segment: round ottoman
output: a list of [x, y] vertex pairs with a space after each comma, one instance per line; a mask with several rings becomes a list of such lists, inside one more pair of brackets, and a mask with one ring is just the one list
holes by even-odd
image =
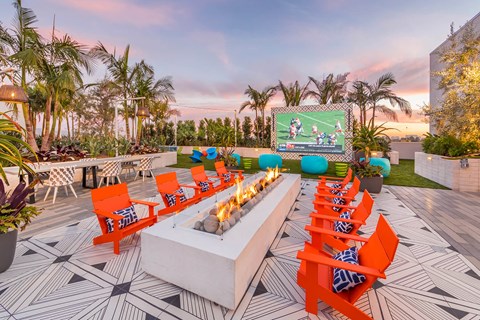
[[261, 154], [259, 157], [259, 165], [260, 169], [265, 170], [268, 168], [275, 168], [277, 165], [279, 169], [280, 168], [282, 167], [282, 159], [280, 155], [272, 154]]
[[322, 174], [326, 172], [328, 168], [328, 162], [326, 158], [322, 156], [315, 156], [312, 155], [308, 156], [303, 156], [301, 160], [301, 166], [302, 172], [308, 173], [311, 174]]
[[235, 153], [233, 153], [232, 156], [233, 157], [237, 160], [237, 166], [240, 166], [241, 162], [241, 158], [239, 154]]
[[381, 166], [382, 168], [382, 172], [383, 177], [387, 177], [390, 175], [391, 167], [390, 162], [388, 159], [384, 158], [370, 158], [370, 165], [377, 166]]

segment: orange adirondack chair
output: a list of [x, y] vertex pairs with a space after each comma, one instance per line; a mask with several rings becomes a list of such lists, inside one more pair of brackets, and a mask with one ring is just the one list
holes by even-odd
[[[202, 195], [199, 187], [189, 185], [179, 184], [177, 179], [176, 172], [170, 172], [159, 175], [155, 177], [157, 189], [161, 196], [165, 206], [165, 208], [158, 210], [157, 215], [163, 215], [180, 211], [184, 209], [189, 206], [198, 202], [202, 199]], [[181, 202], [180, 197], [184, 194], [177, 193], [175, 192], [182, 187], [190, 188], [194, 189], [195, 193], [193, 197], [189, 198], [185, 201]], [[167, 198], [167, 194], [171, 194], [175, 195], [175, 204], [171, 207]]]
[[[128, 188], [126, 183], [119, 184], [90, 190], [94, 209], [93, 211], [96, 215], [103, 235], [98, 236], [93, 239], [93, 245], [110, 242], [114, 243], [114, 253], [119, 255], [119, 245], [121, 239], [153, 224], [157, 221], [154, 211], [154, 207], [160, 203], [150, 202], [139, 200], [131, 199], [128, 193]], [[149, 216], [141, 219], [119, 230], [119, 221], [123, 219], [123, 216], [112, 213], [130, 206], [133, 204], [140, 204], [149, 206]], [[113, 231], [108, 233], [107, 218], [113, 219]]]
[[[297, 274], [297, 283], [305, 289], [306, 295], [305, 309], [308, 313], [318, 314], [318, 300], [321, 300], [351, 319], [364, 320], [372, 319], [354, 305], [361, 295], [369, 289], [378, 278], [386, 278], [385, 271], [390, 265], [394, 258], [399, 241], [397, 235], [381, 214], [376, 229], [368, 239], [352, 235], [337, 233], [324, 229], [306, 226], [311, 233], [329, 233], [336, 236], [349, 238], [356, 241], [366, 242], [358, 251], [359, 261], [359, 266], [350, 263], [334, 260], [330, 254], [318, 250], [306, 241], [304, 250], [297, 253], [297, 258], [301, 260], [300, 268]], [[346, 291], [334, 293], [332, 288], [333, 276], [333, 267], [353, 271], [365, 275], [366, 281]]]
[[[328, 191], [332, 189], [335, 190], [340, 189], [344, 189], [347, 184], [351, 181], [353, 174], [353, 169], [349, 168], [346, 175], [343, 179], [338, 179], [337, 177], [325, 176], [319, 176], [320, 181], [319, 179], [317, 186], [317, 192], [322, 192], [326, 190]], [[331, 185], [327, 185], [327, 183], [334, 184], [338, 184], [342, 185], [338, 188], [332, 188]]]
[[243, 171], [244, 170], [227, 170], [225, 166], [224, 161], [218, 161], [214, 163], [217, 174], [219, 176], [223, 177], [228, 174], [230, 175], [230, 181], [226, 184], [231, 185], [235, 185], [236, 181], [235, 175], [237, 175], [237, 179], [240, 181], [244, 180]]
[[[340, 221], [352, 223], [352, 230], [347, 234], [355, 235], [361, 226], [366, 224], [366, 222], [372, 211], [374, 201], [369, 192], [365, 190], [361, 201], [356, 207], [350, 206], [333, 204], [329, 202], [325, 202], [322, 204], [324, 207], [323, 211], [318, 213], [314, 212], [310, 214], [312, 221], [311, 225], [315, 227], [320, 227], [329, 230], [334, 230], [334, 221]], [[334, 248], [341, 251], [348, 248], [349, 239], [345, 238], [340, 238], [325, 234], [325, 233], [320, 234], [312, 234], [312, 243], [315, 248], [322, 250], [325, 243]], [[350, 219], [339, 218], [339, 215], [348, 210], [351, 210], [351, 214]], [[343, 208], [339, 212], [332, 210], [334, 206]]]
[[[205, 172], [204, 167], [203, 165], [200, 166], [192, 167], [191, 170], [192, 177], [197, 186], [201, 187], [200, 182], [204, 182], [203, 183], [207, 182], [209, 185], [209, 189], [208, 191], [204, 191], [201, 193], [205, 196], [210, 196], [221, 190], [222, 190], [229, 186], [224, 182], [224, 177], [222, 176], [207, 176]], [[209, 178], [218, 179], [220, 180], [220, 184], [216, 186], [214, 186], [214, 182], [210, 180], [209, 179]]]
[[[358, 194], [360, 185], [360, 180], [355, 176], [352, 186], [347, 190], [345, 194], [341, 195], [335, 195], [328, 191], [323, 191], [315, 194], [315, 201], [313, 201], [314, 207], [315, 210], [321, 212], [323, 209], [323, 203], [328, 202], [333, 203], [333, 198], [340, 198], [345, 200], [345, 205], [349, 205], [352, 200], [356, 198], [354, 197]], [[335, 205], [334, 207], [339, 207], [339, 205]]]

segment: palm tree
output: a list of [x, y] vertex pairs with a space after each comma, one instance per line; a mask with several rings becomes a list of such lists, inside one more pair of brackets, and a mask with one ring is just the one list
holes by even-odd
[[130, 139], [129, 113], [127, 100], [132, 97], [132, 84], [137, 72], [139, 72], [138, 65], [130, 66], [129, 63], [129, 55], [130, 45], [127, 45], [122, 55], [117, 57], [116, 52], [110, 53], [100, 41], [92, 50], [91, 53], [105, 64], [112, 80], [111, 85], [118, 89], [122, 97], [124, 108], [124, 114], [123, 114], [125, 121], [127, 139]]
[[331, 73], [321, 81], [318, 80], [310, 76], [309, 79], [315, 86], [315, 89], [307, 91], [306, 96], [315, 98], [319, 104], [340, 103], [344, 101], [346, 97], [347, 91], [347, 77], [349, 73], [339, 74], [335, 76]]
[[372, 117], [373, 121], [372, 125], [374, 125], [376, 111], [383, 113], [389, 120], [398, 121], [397, 113], [389, 107], [383, 104], [379, 104], [384, 100], [388, 100], [391, 106], [398, 106], [402, 112], [408, 116], [412, 116], [412, 110], [409, 102], [402, 98], [397, 96], [391, 89], [391, 86], [397, 83], [392, 73], [386, 73], [379, 77], [379, 79], [372, 85], [367, 85], [368, 96], [368, 102], [372, 111]]
[[366, 125], [366, 119], [368, 99], [368, 94], [367, 89], [368, 83], [358, 80], [353, 83], [352, 87], [352, 91], [348, 92], [348, 101], [354, 103], [359, 107], [360, 113], [360, 119], [359, 123], [361, 127]]
[[271, 98], [275, 95], [276, 91], [276, 87], [271, 87], [271, 86], [264, 88], [261, 92], [254, 89], [249, 85], [247, 89], [245, 90], [244, 94], [248, 96], [251, 100], [243, 102], [240, 108], [239, 113], [248, 107], [252, 110], [255, 110], [255, 130], [257, 134], [257, 143], [259, 138], [258, 133], [259, 132], [258, 127], [258, 111], [260, 111], [262, 116], [262, 121], [261, 119], [262, 127], [262, 135], [261, 139], [263, 140], [263, 136], [265, 125], [265, 110], [268, 103]]
[[[153, 67], [147, 64], [143, 60], [134, 67], [138, 69], [133, 82], [132, 87], [133, 91], [137, 97], [145, 97], [146, 102], [146, 106], [149, 110], [154, 101], [175, 101], [174, 92], [173, 94], [174, 88], [172, 82], [171, 77], [165, 77], [156, 81], [155, 80]], [[142, 126], [142, 120], [139, 118], [137, 122], [137, 128], [136, 145], [139, 145], [140, 141]]]
[[293, 83], [286, 85], [281, 81], [279, 81], [279, 85], [276, 88], [281, 91], [284, 97], [285, 105], [286, 107], [295, 106], [299, 106], [303, 100], [307, 99], [307, 92], [308, 86], [310, 83], [310, 79], [306, 85], [302, 87], [297, 80]]
[[[6, 56], [6, 60], [20, 69], [20, 79], [21, 85], [26, 93], [27, 89], [27, 73], [30, 73], [38, 64], [41, 51], [41, 38], [34, 25], [37, 21], [37, 17], [31, 9], [22, 7], [22, 0], [17, 0], [12, 3], [16, 11], [12, 29], [3, 27], [0, 23], [0, 50]], [[39, 151], [35, 141], [35, 137], [31, 120], [30, 109], [28, 103], [23, 103], [22, 108], [26, 132], [26, 140], [35, 152]]]
[[[83, 86], [82, 73], [83, 68], [90, 74], [91, 68], [91, 59], [85, 47], [67, 35], [61, 38], [56, 37], [52, 33], [52, 41], [44, 46], [43, 56], [35, 73], [38, 81], [44, 82], [47, 94], [47, 99], [45, 109], [45, 117], [46, 121], [45, 126], [46, 131], [42, 138], [42, 142], [41, 151], [48, 151], [55, 137], [56, 130], [60, 130], [62, 110], [62, 101], [71, 101], [71, 98], [77, 89]], [[53, 116], [50, 123], [50, 119], [52, 115], [51, 105], [53, 105]]]

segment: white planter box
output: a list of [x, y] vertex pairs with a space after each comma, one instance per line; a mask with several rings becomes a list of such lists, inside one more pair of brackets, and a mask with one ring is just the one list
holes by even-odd
[[428, 154], [421, 152], [415, 152], [415, 173], [454, 190], [465, 192], [480, 192], [480, 159], [468, 159], [469, 167], [467, 168], [461, 168], [460, 160], [451, 160], [439, 155]]

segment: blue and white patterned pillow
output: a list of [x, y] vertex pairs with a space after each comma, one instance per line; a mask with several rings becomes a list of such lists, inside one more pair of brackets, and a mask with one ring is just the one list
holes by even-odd
[[207, 181], [201, 181], [200, 180], [199, 185], [201, 189], [201, 192], [205, 192], [209, 190], [210, 189], [209, 184]]
[[[132, 206], [122, 209], [113, 212], [113, 214], [117, 214], [125, 217], [119, 221], [119, 229], [121, 229], [131, 224], [139, 221], [138, 217], [134, 209], [134, 208], [133, 204]], [[113, 231], [114, 227], [114, 223], [113, 219], [107, 218], [106, 217], [107, 232], [110, 233]]]
[[[349, 222], [341, 221], [335, 221], [334, 224], [334, 231], [337, 232], [345, 233], [347, 234], [351, 232], [353, 228], [353, 224]], [[347, 211], [346, 211], [338, 216], [341, 218], [347, 219], [351, 219], [351, 212]]]
[[[340, 184], [332, 184], [330, 187], [330, 188], [337, 189], [342, 187], [342, 185]], [[343, 191], [337, 190], [330, 190], [330, 193], [336, 195], [337, 195], [339, 192], [341, 196], [342, 192]]]
[[[345, 205], [346, 203], [345, 199], [343, 198], [335, 197], [334, 199], [333, 197], [332, 203], [334, 204]], [[338, 212], [342, 209], [339, 207], [333, 207], [332, 209], [337, 212]]]
[[224, 173], [222, 174], [224, 178], [224, 182], [228, 183], [229, 181], [230, 183], [231, 175], [228, 173]]
[[[174, 206], [176, 203], [176, 198], [175, 194], [170, 194], [166, 193], [165, 195], [167, 199], [169, 207], [170, 206]], [[187, 200], [186, 195], [185, 197], [184, 192], [182, 188], [179, 189], [174, 192], [182, 194], [180, 197], [180, 202], [183, 202]]]
[[[337, 293], [348, 290], [365, 281], [366, 277], [362, 274], [355, 272], [338, 268], [334, 268], [333, 275], [333, 292]], [[332, 259], [358, 265], [358, 251], [357, 247], [352, 247], [335, 255]]]

